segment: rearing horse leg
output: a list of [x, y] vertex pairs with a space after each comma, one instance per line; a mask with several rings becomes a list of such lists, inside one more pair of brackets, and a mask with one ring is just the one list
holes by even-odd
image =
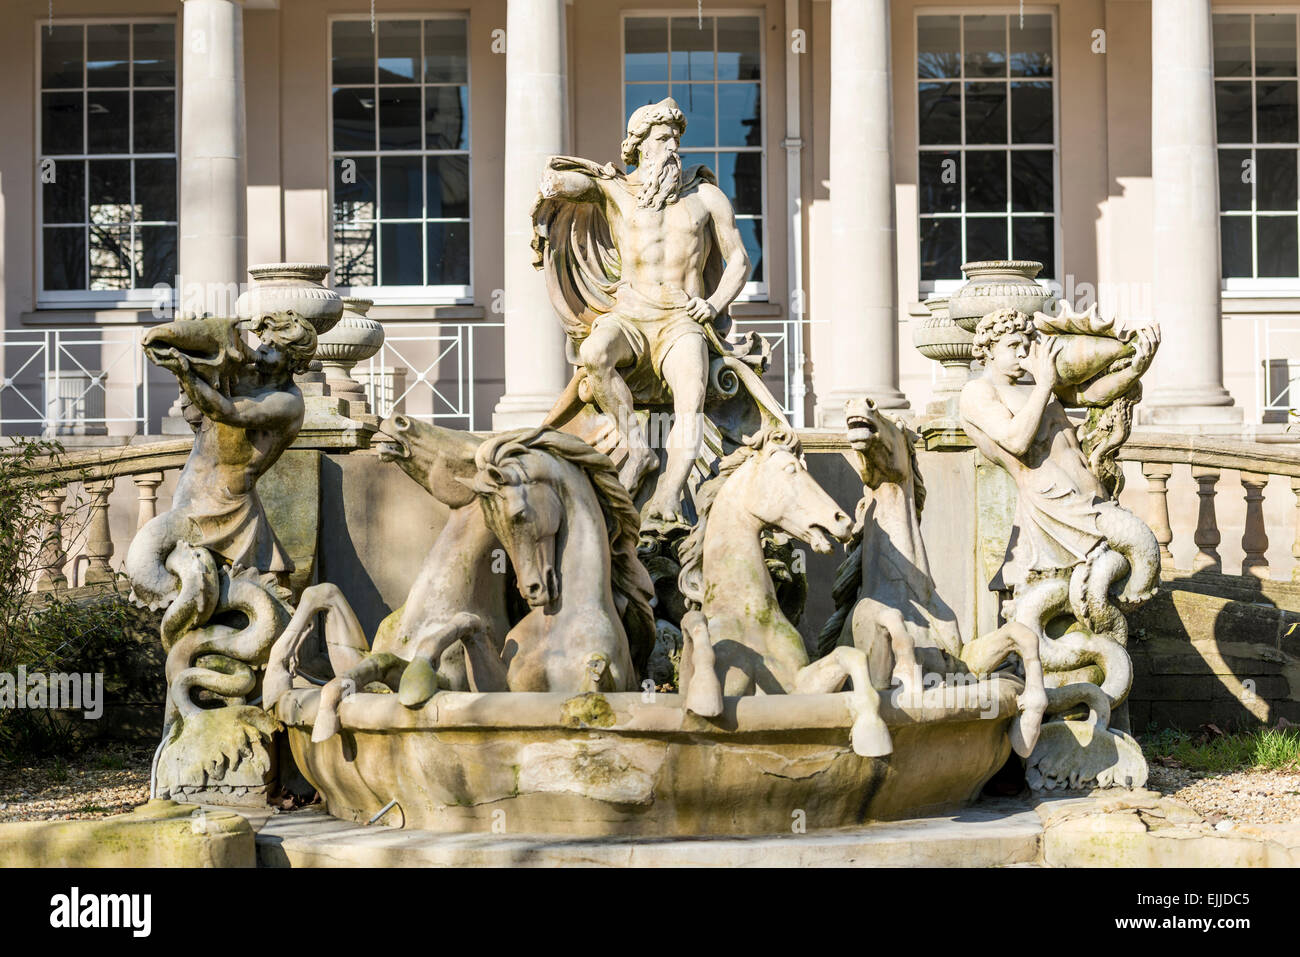
[[[410, 662], [402, 676], [398, 693], [400, 702], [408, 708], [420, 707], [437, 692], [437, 673], [434, 663], [440, 660], [445, 651], [458, 641], [464, 641], [473, 634], [484, 630], [480, 617], [467, 612], [461, 612], [452, 617], [450, 621], [417, 638], [412, 649]], [[468, 642], [466, 642], [467, 667], [469, 653]]]
[[354, 613], [337, 587], [329, 583], [320, 583], [304, 590], [295, 613], [271, 648], [263, 686], [263, 707], [269, 710], [292, 685], [292, 677], [296, 672], [297, 656], [303, 642], [311, 632], [316, 613], [325, 611], [326, 646], [331, 666], [336, 675], [341, 675], [361, 662], [369, 652], [369, 645]]
[[795, 677], [795, 689], [796, 693], [823, 694], [837, 692], [848, 678], [853, 680], [853, 699], [857, 713], [852, 730], [852, 743], [854, 752], [865, 757], [882, 757], [892, 753], [892, 741], [887, 727], [879, 714], [881, 698], [871, 681], [865, 654], [857, 648], [839, 645], [824, 657], [802, 668]]
[[325, 685], [320, 694], [316, 719], [313, 727], [312, 742], [323, 742], [339, 732], [341, 725], [337, 710], [343, 699], [350, 696], [371, 682], [381, 682], [392, 688], [396, 687], [407, 664], [405, 660], [393, 654], [380, 652], [367, 657], [345, 673], [337, 676]]
[[962, 651], [962, 659], [975, 675], [987, 676], [1014, 652], [1020, 656], [1025, 670], [1025, 690], [1018, 699], [1019, 713], [1009, 729], [1009, 737], [1015, 754], [1027, 758], [1031, 754], [1037, 742], [1048, 703], [1037, 635], [1029, 628], [1019, 622], [1009, 622], [990, 635], [980, 637], [966, 644]]
[[698, 609], [685, 613], [681, 620], [683, 643], [679, 676], [685, 697], [685, 707], [689, 711], [703, 717], [715, 717], [721, 714], [723, 709], [723, 693], [716, 669], [716, 660], [708, 630], [706, 617]]

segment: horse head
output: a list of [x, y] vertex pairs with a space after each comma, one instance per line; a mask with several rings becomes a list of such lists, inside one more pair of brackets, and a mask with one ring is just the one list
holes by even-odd
[[394, 462], [415, 481], [449, 508], [461, 508], [471, 503], [476, 497], [472, 484], [478, 470], [474, 459], [480, 441], [469, 433], [446, 429], [400, 415], [394, 415], [381, 422], [378, 447], [381, 460]]
[[851, 533], [852, 521], [808, 472], [794, 434], [781, 429], [765, 429], [748, 445], [752, 452], [736, 470], [732, 479], [743, 494], [742, 506], [766, 526], [773, 526], [808, 544], [817, 552], [828, 553], [832, 550], [832, 540], [846, 540]]
[[850, 446], [860, 454], [860, 471], [865, 485], [874, 489], [887, 482], [897, 484], [905, 482], [911, 473], [910, 442], [905, 431], [892, 420], [881, 413], [871, 399], [864, 397], [846, 401], [845, 414]]
[[539, 434], [535, 428], [504, 433], [487, 440], [479, 448], [475, 459], [477, 470], [472, 482], [472, 490], [480, 499], [487, 524], [503, 545], [516, 572], [520, 596], [532, 607], [547, 607], [559, 598], [560, 585], [556, 561], [556, 540], [563, 521], [565, 506], [557, 486], [563, 479], [549, 454], [529, 447], [528, 442]]

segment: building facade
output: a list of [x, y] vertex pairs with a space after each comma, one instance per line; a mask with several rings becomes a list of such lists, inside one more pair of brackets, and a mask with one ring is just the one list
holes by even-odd
[[1152, 425], [1243, 432], [1284, 428], [1300, 331], [1300, 136], [1297, 113], [1297, 34], [1300, 5], [1200, 0], [1072, 0], [1056, 4], [925, 3], [908, 0], [766, 0], [727, 6], [662, 0], [176, 0], [11, 0], [0, 50], [5, 86], [0, 164], [3, 330], [0, 431], [123, 436], [161, 430], [176, 389], [138, 353], [140, 330], [177, 312], [229, 310], [253, 262], [328, 262], [333, 283], [348, 295], [369, 297], [389, 336], [383, 351], [357, 371], [380, 405], [474, 429], [537, 422], [569, 378], [563, 338], [531, 259], [529, 211], [545, 157], [559, 153], [616, 161], [628, 113], [671, 94], [686, 112], [685, 160], [713, 167], [735, 207], [754, 269], [733, 317], [774, 341], [773, 386], [798, 424], [835, 426], [845, 397], [868, 393], [886, 408], [924, 408], [938, 368], [913, 349], [909, 324], [928, 313], [922, 302], [960, 286], [963, 261], [1008, 258], [1041, 260], [1043, 276], [1077, 307], [1162, 322], [1165, 340], [1144, 405]]

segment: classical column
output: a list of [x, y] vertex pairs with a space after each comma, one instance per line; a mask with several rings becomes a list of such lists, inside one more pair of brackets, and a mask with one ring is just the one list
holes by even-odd
[[549, 300], [543, 274], [532, 267], [530, 211], [547, 158], [565, 152], [566, 106], [565, 0], [508, 0], [506, 31], [506, 87], [504, 187], [504, 357], [505, 393], [494, 411], [493, 428], [502, 429], [538, 424], [550, 409], [568, 380], [564, 357], [565, 338]]
[[1161, 325], [1165, 341], [1176, 346], [1156, 358], [1150, 376], [1153, 385], [1142, 402], [1143, 420], [1157, 425], [1195, 425], [1240, 422], [1243, 415], [1223, 385], [1220, 251], [1211, 0], [1152, 0], [1152, 173], [1154, 197], [1154, 252], [1153, 289], [1154, 317]]
[[[232, 315], [240, 284], [246, 281], [247, 216], [243, 28], [242, 0], [184, 0], [181, 43], [180, 230], [178, 265], [178, 309], [182, 315]], [[174, 406], [163, 432], [190, 433]]]
[[834, 280], [816, 304], [817, 318], [827, 321], [816, 334], [830, 338], [818, 351], [831, 372], [819, 390], [817, 422], [823, 426], [842, 425], [845, 399], [868, 395], [882, 408], [907, 408], [908, 402], [899, 389], [895, 211], [893, 165], [889, 0], [831, 0], [830, 193], [830, 249]]

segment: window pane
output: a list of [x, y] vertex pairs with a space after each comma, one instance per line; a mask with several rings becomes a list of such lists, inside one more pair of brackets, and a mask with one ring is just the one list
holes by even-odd
[[1261, 149], [1256, 152], [1257, 176], [1256, 209], [1263, 210], [1295, 211], [1298, 205], [1297, 184], [1297, 152], [1292, 149]]
[[42, 184], [43, 220], [46, 224], [58, 223], [86, 223], [85, 200], [85, 162], [77, 160], [54, 161], [50, 169], [51, 180]]
[[177, 268], [177, 226], [141, 226], [136, 229], [137, 258], [136, 263], [136, 286], [142, 288], [149, 288], [159, 283], [174, 284]]
[[1300, 275], [1300, 267], [1298, 263], [1297, 216], [1259, 217], [1256, 221], [1258, 249], [1258, 274], [1260, 278], [1292, 278]]
[[130, 30], [129, 24], [93, 24], [87, 26], [87, 85], [91, 87], [125, 87], [129, 85]]
[[710, 81], [714, 79], [714, 36], [713, 17], [702, 18], [702, 29], [698, 17], [688, 18], [676, 17], [671, 20], [671, 76], [673, 81]]
[[918, 76], [923, 78], [960, 77], [960, 17], [956, 15], [944, 16], [922, 16], [918, 18]]
[[419, 149], [421, 145], [421, 97], [419, 88], [381, 88], [379, 94], [379, 149]]
[[1297, 109], [1297, 81], [1276, 81], [1272, 82], [1256, 82], [1257, 103], [1256, 132], [1258, 143], [1277, 142], [1295, 142], [1300, 138]]
[[374, 223], [357, 226], [335, 226], [333, 273], [339, 286], [372, 286], [376, 284], [376, 239], [377, 227]]
[[426, 282], [430, 285], [470, 285], [470, 224], [466, 222], [444, 222], [427, 224], [427, 258], [428, 276]]
[[430, 149], [460, 149], [468, 147], [468, 88], [464, 86], [436, 86], [425, 88], [425, 148]]
[[960, 178], [960, 154], [955, 152], [926, 152], [919, 153], [919, 179], [918, 183], [920, 208], [921, 213], [944, 212], [960, 212], [961, 191]]
[[967, 83], [965, 101], [966, 143], [994, 143], [1005, 144], [1007, 140], [1007, 85], [1003, 83]]
[[1012, 240], [1013, 246], [1011, 254], [1012, 259], [1037, 261], [1043, 264], [1043, 270], [1039, 273], [1040, 278], [1049, 279], [1054, 277], [1054, 217], [1012, 217]]
[[134, 218], [131, 203], [131, 177], [130, 160], [93, 160], [89, 162], [89, 186], [90, 222], [96, 224], [128, 223]]
[[175, 58], [176, 54], [174, 25], [169, 23], [146, 23], [133, 25], [134, 36], [133, 61], [135, 86], [176, 86]]
[[86, 281], [86, 228], [44, 228], [43, 233], [43, 285], [45, 290], [67, 290], [84, 289]]
[[129, 93], [125, 91], [90, 91], [87, 95], [87, 136], [89, 153], [127, 153], [130, 149], [128, 133], [129, 129]]
[[350, 222], [358, 220], [374, 220], [377, 212], [376, 161], [372, 156], [371, 157], [339, 158], [335, 160], [334, 215], [336, 222]]
[[1251, 84], [1247, 82], [1215, 82], [1216, 104], [1217, 139], [1218, 143], [1248, 143], [1252, 142], [1251, 103]]
[[421, 76], [420, 65], [421, 26], [418, 20], [388, 20], [378, 20], [378, 83], [405, 83], [418, 82]]
[[1051, 16], [1046, 14], [1024, 15], [1022, 28], [1018, 17], [1010, 21], [1010, 71], [1012, 76], [1051, 76], [1053, 71], [1051, 55], [1052, 45]]
[[966, 219], [966, 248], [969, 261], [1007, 259], [1007, 220], [1003, 217], [981, 217]]
[[[1007, 206], [1007, 151], [967, 151], [965, 158], [965, 190], [967, 211], [1005, 211]], [[994, 258], [981, 255], [976, 259]]]
[[381, 248], [380, 285], [401, 285], [416, 286], [423, 285], [423, 259], [422, 226], [418, 223], [401, 223], [397, 224], [383, 223], [380, 228]]
[[1296, 40], [1297, 34], [1296, 14], [1256, 14], [1255, 19], [1255, 76], [1296, 76], [1297, 58]]
[[84, 152], [83, 137], [83, 94], [79, 92], [42, 93], [42, 152], [47, 155], [68, 153], [77, 154]]
[[747, 281], [754, 282], [765, 282], [765, 276], [762, 243], [762, 219], [737, 219], [737, 225], [739, 230], [750, 261], [750, 271]]
[[1008, 19], [1004, 16], [995, 15], [991, 16], [964, 16], [965, 46], [965, 71], [967, 76], [1005, 76], [1007, 72], [1006, 54], [1007, 44], [1006, 28]]
[[466, 155], [454, 156], [437, 156], [427, 158], [426, 214], [427, 218], [469, 218], [469, 160]]
[[762, 211], [762, 156], [758, 153], [724, 153], [718, 154], [716, 169], [720, 187], [731, 200], [737, 215], [759, 215]]
[[760, 80], [760, 34], [758, 17], [722, 17], [717, 19], [718, 50], [717, 55], [717, 72], [719, 80]]
[[135, 108], [133, 122], [135, 152], [173, 152], [175, 148], [174, 128], [175, 122], [175, 93], [171, 90], [147, 90], [134, 92]]
[[918, 92], [919, 126], [919, 142], [925, 145], [944, 145], [961, 143], [961, 126], [959, 88], [957, 83], [921, 83]]
[[715, 146], [715, 131], [714, 98], [716, 88], [714, 84], [674, 84], [672, 94], [687, 119], [687, 126], [683, 144], [694, 148]]
[[132, 288], [131, 268], [130, 227], [108, 227], [91, 225], [90, 230], [90, 243], [89, 256], [90, 278], [89, 289], [94, 290], [121, 290]]
[[369, 22], [361, 20], [335, 21], [332, 25], [332, 83], [337, 84], [371, 84], [375, 82], [375, 38], [371, 31]]
[[42, 86], [46, 88], [80, 88], [83, 81], [83, 27], [79, 26], [56, 26], [51, 32], [44, 29], [40, 31], [41, 40]]
[[1251, 72], [1251, 19], [1249, 14], [1214, 14], [1213, 19], [1214, 75], [1220, 77], [1250, 76]]
[[1013, 211], [1054, 212], [1054, 193], [1053, 159], [1051, 151], [1028, 150], [1011, 152], [1012, 205]]
[[921, 279], [927, 281], [958, 278], [962, 261], [961, 246], [961, 220], [957, 218], [931, 219], [922, 218], [921, 223]]
[[371, 150], [375, 149], [375, 99], [373, 89], [344, 88], [335, 90], [333, 94], [333, 144], [335, 150], [346, 150], [350, 149]]
[[1054, 138], [1051, 84], [1043, 82], [1011, 83], [1011, 143], [1054, 143]]
[[417, 156], [387, 157], [380, 160], [380, 217], [386, 219], [422, 219], [423, 202], [422, 159]]
[[668, 22], [666, 18], [630, 18], [625, 21], [625, 79], [629, 81], [666, 81], [668, 77]]
[[467, 83], [467, 39], [466, 35], [467, 21], [458, 19], [433, 19], [425, 22], [424, 75], [425, 82]]
[[177, 218], [177, 168], [175, 159], [144, 159], [135, 161], [135, 193], [140, 219], [149, 222], [174, 222]]
[[1251, 218], [1247, 216], [1224, 216], [1220, 218], [1222, 268], [1224, 278], [1252, 278], [1252, 263]]
[[1250, 182], [1251, 150], [1219, 150], [1219, 189], [1221, 210], [1251, 210], [1252, 191]]
[[762, 142], [760, 98], [760, 84], [719, 84], [718, 89], [718, 146], [759, 146]]

